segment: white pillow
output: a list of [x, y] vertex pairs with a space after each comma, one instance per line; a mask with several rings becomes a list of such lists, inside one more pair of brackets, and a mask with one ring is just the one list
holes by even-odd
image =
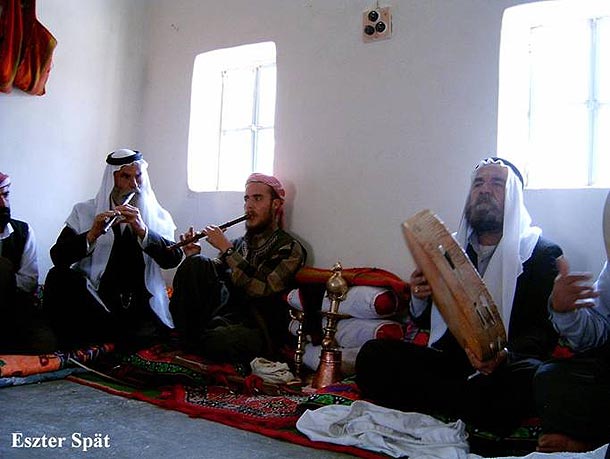
[[[358, 318], [365, 319], [386, 318], [395, 315], [398, 311], [398, 306], [399, 302], [395, 292], [387, 288], [370, 286], [353, 286], [348, 291], [345, 299], [339, 305], [339, 313], [346, 314]], [[322, 302], [321, 311], [329, 311], [330, 307], [330, 299], [326, 295]]]

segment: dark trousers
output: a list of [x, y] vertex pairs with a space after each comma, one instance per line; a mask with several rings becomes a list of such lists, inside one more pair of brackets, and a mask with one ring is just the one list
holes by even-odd
[[542, 365], [535, 376], [535, 396], [538, 410], [542, 419], [542, 425], [544, 433], [560, 433], [582, 441], [601, 445], [610, 441], [610, 345], [606, 345], [604, 349], [567, 359], [556, 359]]
[[7, 259], [0, 257], [0, 322], [1, 326], [0, 339], [0, 354], [42, 354], [56, 351], [56, 342], [55, 337], [49, 325], [45, 322], [42, 312], [36, 303], [34, 295], [17, 290], [15, 276], [11, 263]]
[[459, 349], [443, 351], [395, 340], [371, 340], [363, 346], [356, 359], [356, 381], [364, 397], [385, 406], [406, 411], [415, 411], [432, 415], [439, 414], [459, 418], [480, 428], [502, 435], [507, 434], [518, 425], [523, 418], [534, 413], [534, 403], [532, 393], [533, 376], [540, 362], [531, 358], [502, 365], [491, 376], [478, 375], [468, 379], [475, 371], [470, 365], [464, 352]]
[[[265, 347], [264, 334], [250, 319], [244, 304], [240, 302], [235, 293], [231, 293], [225, 288], [221, 273], [218, 272], [216, 263], [204, 256], [198, 255], [186, 258], [179, 267], [174, 277], [172, 298], [170, 302], [170, 309], [176, 329], [186, 350], [199, 354], [211, 360], [221, 362], [239, 362], [248, 363], [255, 357], [261, 355]], [[224, 296], [228, 293], [228, 301]]]
[[86, 280], [83, 274], [68, 268], [53, 267], [49, 272], [46, 279], [43, 297], [43, 308], [56, 334], [62, 351], [88, 345], [109, 342], [115, 343], [119, 349], [128, 349], [143, 348], [166, 339], [169, 331], [156, 316], [146, 301], [140, 301], [126, 309], [119, 304], [104, 303], [110, 312], [106, 311], [87, 289]]

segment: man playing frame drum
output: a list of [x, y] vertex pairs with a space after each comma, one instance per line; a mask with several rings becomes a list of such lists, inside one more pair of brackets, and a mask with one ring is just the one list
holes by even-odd
[[523, 179], [515, 166], [501, 158], [487, 158], [478, 164], [473, 174], [471, 186], [456, 238], [485, 282], [505, 326], [507, 338], [506, 348], [483, 360], [458, 344], [432, 300], [431, 288], [420, 269], [413, 271], [410, 280], [412, 299], [410, 311], [419, 326], [431, 329], [428, 347], [398, 341], [371, 340], [362, 347], [356, 362], [357, 382], [364, 397], [383, 405], [408, 411], [417, 411], [431, 414], [440, 413], [458, 417], [481, 428], [503, 434], [516, 427], [523, 417], [533, 413], [532, 380], [537, 367], [550, 356], [557, 342], [557, 334], [548, 318], [547, 303], [557, 273], [556, 260], [563, 254], [559, 247], [540, 236], [541, 230], [531, 224], [531, 218], [523, 202]]

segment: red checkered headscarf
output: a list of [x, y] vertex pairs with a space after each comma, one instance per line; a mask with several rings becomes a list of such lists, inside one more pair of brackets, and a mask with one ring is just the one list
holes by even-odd
[[0, 173], [0, 188], [6, 187], [6, 186], [10, 185], [10, 176], [1, 172]]
[[282, 229], [284, 225], [284, 214], [283, 203], [285, 199], [285, 190], [280, 181], [276, 177], [267, 175], [260, 173], [253, 173], [246, 179], [246, 186], [250, 183], [262, 183], [269, 186], [273, 190], [275, 194], [274, 198], [278, 198], [282, 201], [282, 205], [278, 209], [276, 213], [276, 217], [278, 225]]

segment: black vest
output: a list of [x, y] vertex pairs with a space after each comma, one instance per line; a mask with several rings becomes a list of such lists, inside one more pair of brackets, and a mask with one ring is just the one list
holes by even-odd
[[26, 242], [29, 232], [29, 228], [27, 223], [12, 219], [9, 221], [14, 230], [9, 237], [2, 240], [1, 256], [8, 259], [12, 262], [15, 274], [21, 266], [22, 258]]
[[147, 304], [150, 295], [146, 290], [144, 277], [145, 265], [143, 255], [135, 234], [127, 227], [122, 233], [119, 225], [115, 225], [112, 229], [114, 236], [114, 240], [107, 266], [101, 279], [99, 291], [100, 295], [108, 307], [115, 312], [124, 312], [129, 309], [130, 314], [140, 311], [151, 311]]

